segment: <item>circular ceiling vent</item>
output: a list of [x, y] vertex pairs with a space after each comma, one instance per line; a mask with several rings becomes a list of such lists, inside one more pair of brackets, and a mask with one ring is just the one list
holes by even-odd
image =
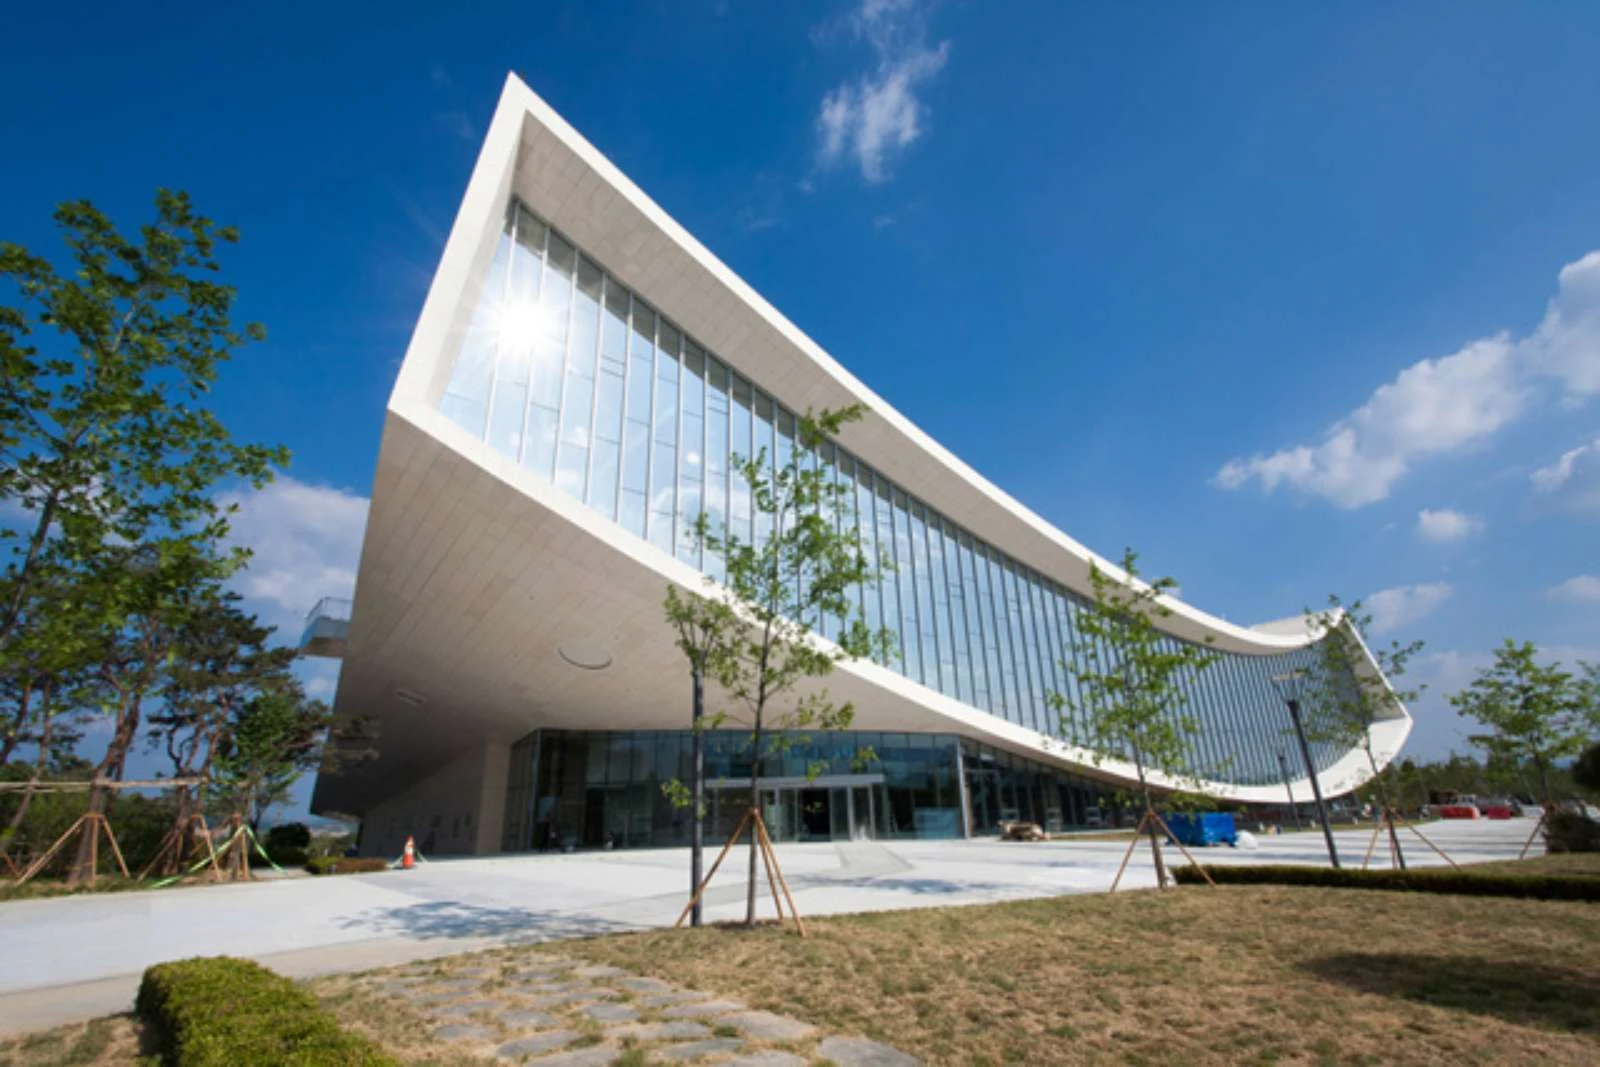
[[558, 653], [564, 661], [573, 666], [584, 670], [595, 671], [604, 670], [612, 664], [612, 657], [609, 649], [599, 641], [581, 639], [559, 643], [557, 649]]

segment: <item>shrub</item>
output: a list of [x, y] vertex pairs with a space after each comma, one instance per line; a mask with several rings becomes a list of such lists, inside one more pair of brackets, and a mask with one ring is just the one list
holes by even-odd
[[[261, 839], [262, 846], [273, 862], [282, 867], [302, 866], [307, 863], [311, 841], [311, 832], [304, 823], [290, 823], [270, 828]], [[251, 866], [263, 865], [267, 862], [258, 853], [251, 851]]]
[[[1526, 898], [1533, 899], [1600, 902], [1600, 879], [1565, 875], [1523, 875], [1436, 868], [1419, 870], [1368, 870], [1272, 865], [1263, 866], [1206, 866], [1206, 870], [1217, 884], [1268, 884]], [[1173, 872], [1180, 884], [1205, 884], [1199, 872], [1190, 866], [1176, 867]]]
[[1548, 853], [1600, 852], [1600, 822], [1576, 812], [1557, 810], [1546, 815], [1543, 831]]
[[378, 857], [315, 856], [304, 863], [307, 870], [316, 875], [329, 874], [370, 873], [389, 869], [389, 861]]
[[231, 1067], [238, 1064], [281, 1064], [299, 1067], [390, 1067], [395, 1062], [365, 1038], [344, 1031], [311, 995], [286, 978], [250, 961], [223, 957], [184, 960], [150, 967], [144, 974], [136, 1001], [136, 1012], [149, 1025], [160, 1044], [164, 1061], [177, 1067]]

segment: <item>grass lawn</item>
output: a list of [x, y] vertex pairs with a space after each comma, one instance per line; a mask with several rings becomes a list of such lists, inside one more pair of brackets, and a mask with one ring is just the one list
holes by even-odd
[[976, 907], [884, 913], [814, 921], [809, 940], [778, 929], [654, 932], [565, 943], [552, 950], [723, 993], [833, 1029], [881, 1039], [933, 1063], [1345, 1063], [1424, 1064], [1499, 1063], [1594, 1064], [1600, 1058], [1600, 909], [1583, 904], [1279, 887], [1223, 887], [1076, 897]]
[[[661, 931], [500, 950], [487, 954], [490, 962], [543, 953], [607, 963], [801, 1018], [832, 1032], [863, 1035], [897, 1046], [931, 1064], [1349, 1064], [1600, 1064], [1600, 908], [1590, 904], [1290, 887], [1200, 887], [816, 919], [804, 941], [786, 928]], [[138, 1054], [139, 1029], [131, 1020], [115, 1018], [0, 1043], [0, 1064], [133, 1063]], [[347, 1025], [373, 1036], [407, 1062], [445, 1062], [425, 1027], [405, 1023], [367, 991], [380, 973], [319, 979], [311, 987]], [[1600, 868], [1600, 857], [1556, 856], [1512, 865], [1516, 869]], [[486, 961], [482, 954], [437, 960], [428, 967], [443, 978]]]

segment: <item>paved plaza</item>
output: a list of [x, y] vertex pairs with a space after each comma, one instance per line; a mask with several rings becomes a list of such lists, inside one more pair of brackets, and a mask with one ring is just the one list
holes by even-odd
[[[141, 970], [154, 962], [200, 955], [243, 955], [295, 977], [357, 971], [529, 940], [551, 940], [670, 925], [686, 901], [687, 850], [669, 849], [446, 860], [405, 871], [31, 900], [0, 903], [0, 1033], [17, 1033], [129, 1009]], [[1100, 891], [1108, 889], [1127, 843], [1089, 840], [1026, 844], [983, 839], [779, 845], [777, 851], [804, 916], [981, 903]], [[1515, 858], [1533, 829], [1533, 819], [1430, 824], [1424, 831], [1459, 863]], [[1258, 850], [1204, 849], [1205, 862], [1327, 864], [1319, 833], [1260, 836]], [[725, 864], [707, 898], [707, 921], [743, 918], [743, 855]], [[1127, 887], [1154, 886], [1147, 845], [1139, 847], [1124, 882]], [[1336, 838], [1347, 863], [1358, 864], [1371, 832], [1342, 832]], [[1404, 831], [1407, 860], [1420, 867], [1445, 862]], [[1373, 862], [1388, 863], [1381, 844]]]

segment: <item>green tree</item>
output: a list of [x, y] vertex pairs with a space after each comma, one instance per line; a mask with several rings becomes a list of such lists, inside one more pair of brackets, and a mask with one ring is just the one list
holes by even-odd
[[360, 719], [337, 721], [324, 701], [308, 698], [298, 680], [291, 677], [255, 692], [232, 706], [227, 727], [218, 740], [210, 780], [213, 803], [229, 815], [237, 815], [256, 829], [272, 807], [287, 800], [295, 783], [308, 771], [334, 772], [347, 765], [375, 757], [374, 738], [370, 722]]
[[1497, 759], [1526, 760], [1535, 768], [1541, 801], [1548, 806], [1555, 801], [1551, 773], [1554, 762], [1576, 756], [1593, 734], [1593, 720], [1585, 681], [1553, 664], [1539, 664], [1536, 645], [1507, 639], [1495, 653], [1495, 664], [1481, 671], [1467, 688], [1451, 696], [1450, 703], [1461, 713], [1485, 725], [1491, 732], [1473, 737], [1492, 762]]
[[[1139, 578], [1136, 552], [1125, 550], [1121, 579], [1108, 574], [1096, 564], [1091, 564], [1092, 601], [1080, 616], [1064, 668], [1076, 680], [1083, 705], [1075, 709], [1066, 695], [1052, 691], [1047, 698], [1060, 718], [1062, 735], [1070, 733], [1074, 719], [1086, 722], [1087, 730], [1077, 732], [1099, 766], [1108, 758], [1129, 759], [1136, 769], [1139, 793], [1147, 816], [1155, 813], [1148, 772], [1156, 769], [1183, 788], [1202, 790], [1200, 777], [1190, 765], [1189, 754], [1201, 726], [1188, 710], [1179, 682], [1212, 666], [1218, 657], [1206, 648], [1174, 639], [1157, 624], [1173, 614], [1162, 597], [1177, 585], [1169, 576], [1149, 581]], [[1168, 880], [1154, 817], [1147, 821], [1159, 886], [1164, 888]]]
[[[732, 653], [732, 638], [742, 623], [726, 599], [679, 592], [676, 586], [668, 586], [663, 608], [667, 620], [674, 630], [676, 645], [688, 660], [691, 673], [692, 703], [691, 722], [692, 726], [691, 785], [686, 787], [676, 779], [663, 784], [665, 795], [677, 806], [690, 808], [692, 813], [690, 878], [691, 894], [697, 890], [702, 879], [704, 836], [704, 751], [705, 713], [704, 688], [706, 679], [722, 669], [722, 659]], [[691, 912], [691, 926], [702, 925], [702, 901], [696, 896]]]
[[[0, 532], [0, 669], [13, 670], [29, 630], [51, 625], [42, 615], [54, 605], [93, 605], [97, 615], [86, 627], [101, 642], [98, 704], [112, 717], [111, 741], [94, 771], [96, 781], [120, 776], [169, 641], [200, 586], [227, 576], [247, 554], [223, 548], [231, 509], [217, 501], [216, 488], [235, 479], [261, 487], [288, 458], [281, 448], [236, 443], [206, 402], [220, 369], [245, 343], [265, 336], [259, 325], [233, 326], [234, 290], [216, 280], [218, 246], [236, 241], [236, 233], [195, 213], [187, 195], [163, 190], [156, 195], [156, 218], [130, 240], [87, 201], [66, 202], [54, 213], [71, 261], [67, 271], [13, 243], [0, 243], [0, 275], [20, 299], [16, 306], [0, 306], [0, 504], [23, 521]], [[110, 791], [97, 784], [90, 793], [88, 811], [105, 813]], [[40, 595], [46, 583], [68, 588], [66, 598]], [[87, 845], [79, 851], [73, 878], [86, 874]]]
[[[731, 463], [751, 501], [754, 537], [714, 525], [702, 512], [687, 533], [689, 543], [726, 569], [721, 581], [707, 577], [705, 594], [669, 589], [663, 609], [691, 666], [716, 683], [728, 706], [701, 719], [699, 729], [712, 729], [731, 721], [749, 730], [750, 776], [747, 802], [753, 812], [760, 809], [760, 783], [767, 761], [800, 741], [799, 730], [848, 730], [854, 715], [853, 705], [834, 701], [819, 683], [839, 662], [888, 654], [889, 632], [872, 632], [861, 613], [858, 591], [876, 581], [880, 566], [864, 549], [857, 525], [846, 517], [853, 513], [851, 490], [815, 459], [817, 450], [863, 413], [859, 407], [811, 413], [799, 419], [798, 447], [773, 459], [763, 449], [753, 457], [734, 456]], [[756, 920], [758, 845], [752, 831], [748, 865], [746, 924]], [[693, 803], [681, 782], [670, 782], [663, 789], [676, 804]]]
[[[1335, 743], [1346, 749], [1359, 748], [1366, 756], [1372, 776], [1370, 782], [1383, 811], [1390, 812], [1392, 806], [1384, 769], [1380, 768], [1373, 747], [1372, 727], [1378, 722], [1404, 714], [1404, 705], [1419, 698], [1423, 687], [1397, 688], [1412, 659], [1425, 647], [1421, 639], [1405, 643], [1398, 641], [1371, 650], [1371, 658], [1360, 634], [1370, 630], [1372, 619], [1359, 600], [1345, 606], [1336, 595], [1330, 595], [1327, 609], [1320, 612], [1306, 611], [1311, 634], [1317, 641], [1318, 660], [1309, 677], [1308, 703], [1318, 711], [1307, 734], [1313, 739]], [[1398, 866], [1405, 870], [1405, 862], [1394, 820], [1385, 819]]]
[[[83, 694], [111, 726], [105, 751], [94, 767], [88, 806], [90, 814], [104, 814], [110, 809], [113, 790], [107, 783], [122, 778], [127, 758], [143, 724], [146, 703], [157, 697], [186, 626], [208, 601], [220, 595], [220, 583], [234, 571], [237, 557], [230, 553], [218, 558], [208, 537], [170, 537], [135, 545], [106, 544], [95, 567], [81, 572], [78, 590], [96, 597], [90, 602], [98, 614], [96, 630], [102, 643]], [[76, 885], [89, 877], [95, 856], [91, 834], [83, 834], [68, 882]]]
[[[173, 778], [208, 780], [218, 751], [235, 723], [234, 711], [254, 695], [294, 689], [296, 683], [290, 673], [296, 650], [286, 647], [268, 647], [273, 630], [239, 608], [237, 593], [218, 592], [195, 606], [179, 624], [161, 688], [162, 707], [149, 716], [148, 742], [163, 749], [171, 761]], [[192, 850], [195, 818], [204, 808], [204, 784], [175, 789], [172, 833], [178, 845], [167, 852], [166, 873], [175, 873]]]

